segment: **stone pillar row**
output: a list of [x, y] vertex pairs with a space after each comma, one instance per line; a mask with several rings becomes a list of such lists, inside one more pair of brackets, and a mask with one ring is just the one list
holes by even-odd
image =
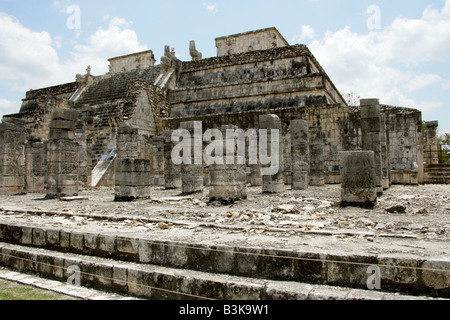
[[[52, 114], [52, 119], [49, 125], [50, 130], [48, 140], [44, 142], [38, 135], [27, 135], [23, 123], [16, 119], [5, 119], [0, 126], [0, 133], [2, 140], [0, 152], [0, 192], [21, 194], [26, 189], [36, 193], [45, 190], [47, 198], [74, 196], [78, 194], [80, 167], [80, 144], [75, 134], [76, 125], [79, 115], [77, 111], [69, 109], [56, 109]], [[117, 137], [117, 156], [115, 162], [115, 201], [127, 201], [150, 197], [151, 173], [151, 160], [141, 158], [140, 134], [136, 127], [123, 122], [119, 127]], [[307, 122], [302, 120], [293, 120], [291, 125], [293, 189], [300, 190], [306, 189], [310, 185], [323, 185], [323, 141], [320, 125], [309, 128]], [[255, 130], [259, 146], [266, 145], [265, 151], [258, 147], [258, 158], [265, 157], [273, 162], [268, 164], [255, 163], [250, 166], [250, 184], [261, 186], [263, 193], [279, 193], [285, 191], [282, 123], [278, 116], [271, 114], [259, 116], [259, 128], [268, 134], [261, 135]], [[164, 131], [164, 172], [165, 188], [170, 189], [181, 188], [183, 194], [190, 194], [204, 191], [204, 163], [193, 157], [198, 157], [194, 149], [200, 145], [203, 151], [203, 132], [199, 133], [194, 130], [202, 126], [200, 122], [190, 121], [180, 123], [180, 128], [190, 132], [192, 163], [176, 165], [171, 161], [171, 154], [174, 147], [171, 130]], [[246, 169], [248, 163], [238, 164], [236, 150], [234, 151], [235, 165], [217, 164], [208, 166], [210, 191], [209, 196], [212, 201], [232, 202], [246, 197], [247, 174]], [[232, 125], [220, 127], [224, 138], [228, 129], [237, 129]], [[228, 142], [225, 138], [223, 145], [225, 155]], [[276, 168], [275, 172], [267, 173], [272, 167]]]
[[[246, 174], [245, 169], [247, 165], [250, 167], [250, 185], [255, 186], [261, 186], [263, 193], [279, 193], [285, 190], [284, 174], [282, 169], [284, 160], [283, 152], [282, 125], [281, 121], [277, 115], [268, 114], [259, 116], [259, 129], [267, 130], [267, 141], [263, 142], [267, 144], [265, 156], [277, 161], [279, 170], [272, 174], [263, 174], [263, 169], [268, 169], [271, 165], [262, 165], [260, 162], [242, 165], [213, 164], [208, 166], [210, 181], [210, 188], [209, 197], [211, 201], [232, 202], [246, 197]], [[309, 130], [307, 122], [303, 120], [292, 120], [290, 126], [292, 153], [292, 168], [293, 176], [292, 189], [301, 190], [307, 189], [309, 185], [320, 186], [324, 185], [324, 171], [323, 140], [321, 127], [318, 125]], [[194, 128], [201, 128], [201, 122], [190, 121], [181, 123], [180, 128], [188, 131], [190, 135], [191, 155], [191, 162], [187, 164], [175, 165], [170, 157], [175, 143], [171, 140], [173, 131], [169, 130], [164, 132], [165, 145], [164, 150], [165, 165], [164, 170], [166, 189], [181, 188], [183, 194], [202, 192], [205, 184], [203, 177], [205, 168], [193, 159], [195, 154], [194, 149], [196, 145], [203, 145], [202, 133], [194, 133]], [[226, 154], [225, 146], [227, 145], [226, 134], [226, 129], [237, 129], [232, 125], [227, 125], [220, 128], [223, 137], [224, 155]], [[278, 144], [278, 158], [273, 158], [271, 154], [272, 150], [272, 141]], [[261, 139], [256, 130], [257, 139], [260, 147]], [[278, 130], [277, 140], [273, 130]], [[237, 153], [232, 156], [237, 157]]]

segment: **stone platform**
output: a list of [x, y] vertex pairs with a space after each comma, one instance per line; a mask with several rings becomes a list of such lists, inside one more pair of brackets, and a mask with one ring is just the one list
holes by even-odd
[[[127, 277], [136, 277], [146, 270], [140, 281], [161, 277], [161, 281], [150, 286], [186, 294], [154, 295], [153, 298], [178, 299], [190, 294], [218, 299], [275, 299], [326, 298], [323, 294], [315, 296], [314, 292], [328, 286], [331, 293], [328, 298], [352, 298], [357, 289], [373, 299], [396, 299], [394, 292], [419, 297], [449, 297], [450, 252], [448, 246], [450, 223], [450, 207], [441, 204], [449, 202], [450, 190], [441, 186], [429, 185], [416, 187], [394, 186], [381, 196], [374, 209], [341, 208], [337, 205], [340, 192], [339, 186], [328, 186], [299, 191], [289, 189], [277, 197], [261, 194], [261, 188], [249, 188], [248, 198], [231, 206], [207, 205], [208, 193], [180, 197], [177, 190], [152, 189], [152, 198], [128, 203], [114, 203], [114, 189], [84, 190], [79, 200], [69, 202], [56, 200], [42, 200], [45, 196], [40, 194], [4, 197], [0, 206], [0, 236], [2, 244], [2, 263], [23, 271], [43, 274], [38, 262], [71, 259], [91, 275], [83, 279], [92, 285], [100, 282], [94, 277], [107, 275], [114, 280], [114, 269], [127, 263]], [[225, 290], [228, 277], [235, 277], [232, 283], [240, 284], [235, 296], [209, 295], [210, 291], [194, 294], [201, 284], [222, 283], [221, 290]], [[381, 273], [381, 291], [367, 291], [368, 267], [379, 266]], [[31, 258], [31, 265], [6, 258], [8, 253], [15, 252], [14, 256]], [[124, 291], [143, 297], [150, 297], [137, 289], [119, 286]], [[393, 204], [404, 207], [404, 213], [388, 213]], [[277, 288], [277, 295], [268, 289], [267, 283]], [[48, 271], [47, 276], [54, 277], [54, 271]], [[153, 271], [165, 267], [164, 273]], [[142, 271], [133, 271], [135, 267]], [[46, 258], [39, 258], [42, 253]]]

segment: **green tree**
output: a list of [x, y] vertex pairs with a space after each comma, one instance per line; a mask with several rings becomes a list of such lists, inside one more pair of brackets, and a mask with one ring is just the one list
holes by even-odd
[[343, 97], [346, 101], [349, 106], [358, 106], [360, 101], [361, 97], [354, 92], [351, 91], [351, 92], [343, 94]]

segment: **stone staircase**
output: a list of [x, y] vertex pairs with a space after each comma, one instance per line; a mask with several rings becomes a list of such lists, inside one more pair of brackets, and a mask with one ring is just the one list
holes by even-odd
[[433, 164], [425, 166], [424, 171], [424, 182], [430, 184], [450, 184], [450, 164]]
[[[431, 260], [371, 255], [342, 255], [271, 248], [257, 248], [177, 242], [155, 239], [147, 236], [113, 233], [90, 233], [79, 230], [55, 229], [38, 226], [13, 224], [2, 222], [0, 226], [0, 266], [24, 273], [65, 282], [78, 271], [80, 285], [101, 290], [148, 299], [175, 300], [333, 300], [429, 299], [450, 297], [450, 287], [448, 283], [449, 261]], [[382, 272], [382, 290], [368, 290], [368, 267], [374, 265], [388, 269]]]
[[129, 83], [136, 80], [141, 80], [152, 84], [158, 76], [162, 73], [162, 68], [158, 66], [153, 67], [141, 70], [137, 69], [132, 71], [115, 74], [97, 78], [92, 85], [89, 86], [78, 99], [76, 103], [80, 106], [83, 105], [96, 105], [120, 99], [124, 99], [127, 97], [128, 87]]

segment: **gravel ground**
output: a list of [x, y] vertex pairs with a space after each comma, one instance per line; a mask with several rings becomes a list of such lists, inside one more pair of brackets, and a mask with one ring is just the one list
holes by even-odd
[[231, 244], [245, 246], [272, 247], [332, 252], [357, 253], [366, 252], [382, 254], [386, 253], [407, 254], [426, 258], [435, 257], [450, 257], [450, 185], [393, 186], [384, 192], [373, 210], [351, 207], [339, 208], [340, 185], [327, 185], [323, 187], [312, 187], [303, 191], [290, 190], [278, 195], [261, 194], [261, 188], [248, 187], [248, 199], [228, 206], [208, 202], [207, 192], [190, 196], [179, 195], [179, 190], [168, 190], [158, 187], [152, 189], [151, 199], [135, 201], [130, 203], [114, 202], [114, 191], [111, 187], [81, 191], [79, 197], [69, 201], [45, 200], [45, 194], [30, 194], [22, 196], [0, 196], [0, 222], [14, 222], [68, 229], [79, 229], [91, 232], [110, 232], [150, 238], [202, 243]]

